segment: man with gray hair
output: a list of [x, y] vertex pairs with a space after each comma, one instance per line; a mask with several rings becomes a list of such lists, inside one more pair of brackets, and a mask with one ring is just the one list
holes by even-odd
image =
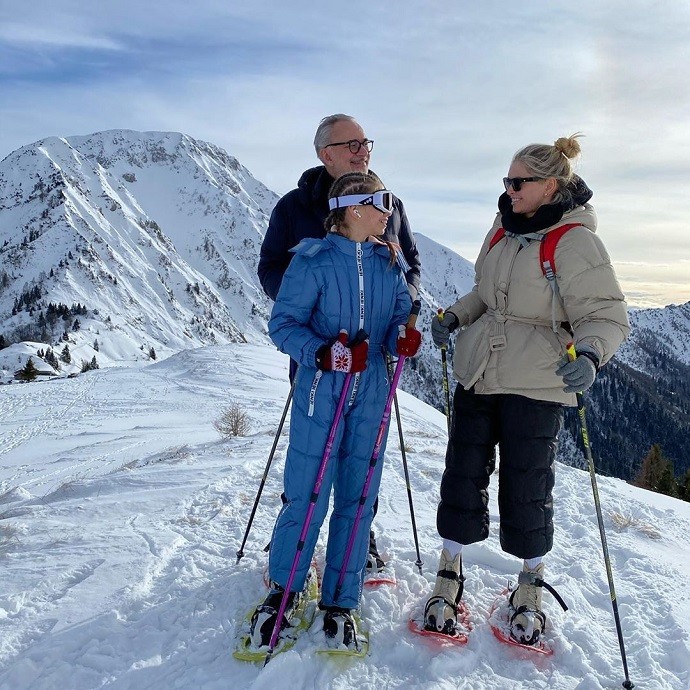
[[[363, 129], [351, 115], [337, 114], [323, 118], [316, 132], [314, 146], [322, 165], [306, 170], [300, 178], [297, 188], [284, 195], [274, 208], [261, 249], [258, 273], [264, 292], [275, 301], [285, 271], [292, 257], [290, 250], [306, 237], [322, 238], [327, 233], [323, 223], [329, 212], [328, 201], [328, 192], [334, 180], [348, 172], [368, 172], [370, 156], [374, 141], [366, 138]], [[400, 245], [407, 266], [403, 267], [413, 300], [417, 297], [420, 278], [420, 261], [415, 241], [402, 202], [394, 196], [394, 207], [383, 237]]]
[[[276, 299], [283, 277], [293, 255], [289, 250], [305, 238], [323, 238], [327, 231], [323, 223], [329, 213], [328, 192], [335, 179], [348, 172], [369, 172], [369, 161], [374, 142], [366, 137], [363, 129], [353, 116], [340, 113], [322, 118], [315, 135], [314, 146], [321, 165], [306, 170], [300, 177], [297, 188], [284, 195], [275, 206], [262, 244], [257, 274], [265, 292], [272, 300]], [[394, 196], [393, 209], [382, 238], [397, 243], [401, 248], [399, 255], [412, 298], [416, 300], [420, 279], [420, 257], [402, 202]], [[378, 553], [372, 531], [367, 569], [377, 571], [385, 566]], [[290, 381], [295, 377], [297, 364], [290, 360]]]

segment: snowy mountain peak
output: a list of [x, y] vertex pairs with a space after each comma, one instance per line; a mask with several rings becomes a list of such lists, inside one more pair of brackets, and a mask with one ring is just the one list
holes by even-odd
[[[77, 373], [96, 363], [100, 367], [146, 362], [201, 345], [243, 342], [268, 344], [266, 329], [271, 307], [260, 286], [256, 273], [261, 242], [277, 196], [252, 176], [238, 160], [216, 146], [177, 132], [144, 132], [113, 130], [82, 136], [46, 138], [15, 151], [0, 162], [0, 383], [10, 381], [31, 357], [41, 375]], [[592, 414], [589, 431], [596, 448], [601, 448], [601, 470], [630, 479], [652, 444], [660, 442], [681, 475], [690, 465], [687, 448], [690, 361], [685, 343], [690, 335], [690, 304], [661, 309], [632, 311], [633, 334], [608, 367], [603, 369], [589, 395]], [[417, 325], [425, 336], [420, 356], [404, 372], [401, 388], [437, 407], [443, 407], [441, 365], [429, 333], [431, 318], [439, 306], [445, 307], [473, 288], [473, 265], [449, 249], [417, 233], [422, 266], [422, 311]], [[564, 430], [572, 442], [561, 444], [560, 457], [574, 465], [582, 460], [573, 440], [580, 436], [573, 417]]]
[[143, 346], [172, 351], [205, 343], [264, 339], [268, 303], [255, 277], [260, 244], [276, 195], [259, 182], [237, 160], [218, 147], [176, 132], [141, 132], [114, 130], [83, 136], [47, 138], [13, 152], [0, 163], [0, 310], [6, 339], [46, 341], [70, 330], [74, 322], [45, 322], [48, 304], [83, 305], [88, 313], [80, 322], [91, 338], [99, 330], [117, 331], [110, 355], [131, 358]]

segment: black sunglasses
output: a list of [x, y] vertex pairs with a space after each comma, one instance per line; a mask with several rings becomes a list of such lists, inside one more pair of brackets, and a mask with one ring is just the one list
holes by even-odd
[[513, 190], [517, 192], [520, 191], [523, 183], [537, 181], [545, 179], [546, 178], [536, 177], [516, 177], [512, 178], [508, 177], [504, 177], [503, 181], [506, 192], [511, 185]]

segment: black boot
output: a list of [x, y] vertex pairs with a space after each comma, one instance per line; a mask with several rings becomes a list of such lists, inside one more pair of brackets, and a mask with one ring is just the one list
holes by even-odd
[[335, 645], [339, 645], [343, 644], [348, 647], [353, 645], [357, 646], [357, 627], [351, 610], [335, 606], [319, 606], [325, 611], [323, 628], [326, 636], [331, 643]]
[[[254, 647], [268, 646], [275, 626], [284, 591], [282, 587], [273, 583], [272, 588], [265, 600], [255, 611], [252, 617], [250, 625], [250, 636]], [[290, 625], [290, 620], [299, 604], [300, 594], [290, 591], [287, 601], [280, 628], [281, 631]]]
[[369, 549], [366, 566], [366, 571], [370, 573], [380, 572], [384, 569], [386, 564], [381, 558], [378, 552], [374, 533], [371, 529], [370, 536]]

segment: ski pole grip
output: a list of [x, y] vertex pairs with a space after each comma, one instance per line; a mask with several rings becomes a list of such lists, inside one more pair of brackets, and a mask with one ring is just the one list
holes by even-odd
[[[445, 362], [446, 353], [447, 349], [447, 343], [440, 346], [442, 356], [442, 360]], [[437, 311], [438, 320], [440, 321], [443, 319], [445, 312], [443, 308], [439, 307]]]
[[570, 361], [575, 361], [577, 357], [576, 351], [573, 343], [572, 341], [567, 344], [566, 349], [568, 356]]
[[421, 310], [421, 301], [417, 299], [413, 303], [413, 305], [407, 323], [407, 327], [414, 328], [416, 324], [417, 318]]

